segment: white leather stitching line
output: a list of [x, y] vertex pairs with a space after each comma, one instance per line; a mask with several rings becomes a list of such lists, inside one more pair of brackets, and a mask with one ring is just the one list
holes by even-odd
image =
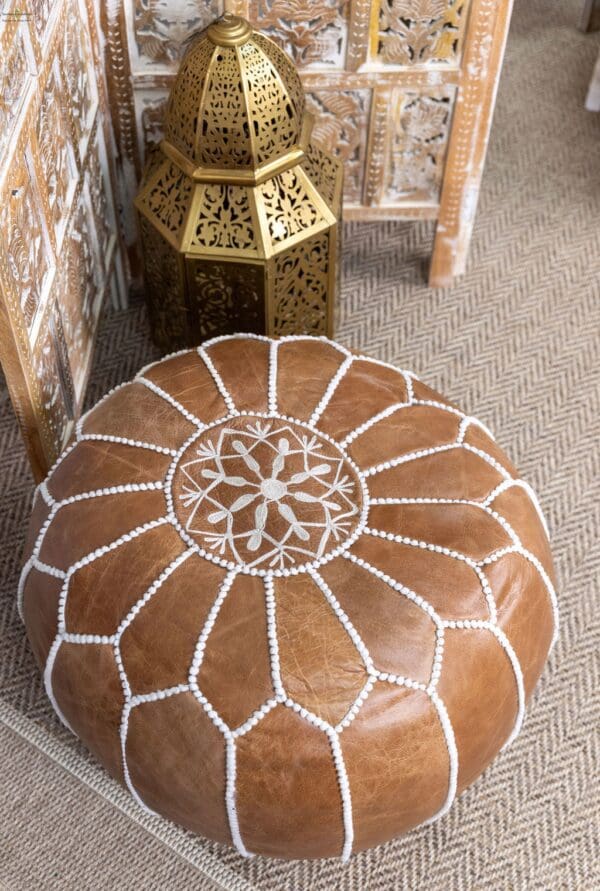
[[185, 348], [162, 356], [158, 359], [152, 361], [141, 368], [138, 373], [139, 376], [143, 376], [153, 368], [168, 360], [187, 354], [195, 354], [196, 350], [189, 348]]
[[[342, 729], [335, 728], [325, 721], [286, 695], [281, 678], [277, 633], [276, 602], [272, 575], [267, 575], [264, 580], [267, 611], [267, 620], [272, 679], [276, 699], [324, 732], [329, 740], [341, 797], [342, 809], [342, 819], [344, 827], [344, 842], [341, 856], [344, 863], [351, 854], [353, 842], [353, 825], [350, 787], [338, 736]], [[372, 664], [367, 651], [358, 634], [321, 577], [316, 572], [310, 575], [323, 593], [363, 658], [366, 657], [365, 665]], [[356, 709], [356, 714], [368, 694], [361, 698], [364, 688], [359, 695], [360, 704]], [[356, 641], [360, 642], [364, 656], [358, 645]], [[357, 703], [358, 697], [352, 707]]]
[[39, 531], [32, 554], [23, 566], [20, 576], [17, 591], [17, 602], [19, 614], [23, 620], [23, 597], [25, 584], [31, 568], [35, 568], [44, 573], [65, 579], [67, 575], [66, 572], [43, 562], [38, 559], [45, 536], [58, 511], [64, 506], [95, 497], [100, 497], [109, 495], [162, 489], [163, 485], [162, 480], [148, 483], [133, 484], [129, 483], [77, 494], [60, 501], [53, 500], [51, 510]]
[[275, 413], [278, 411], [277, 391], [277, 365], [278, 341], [270, 341], [269, 352], [268, 383], [268, 411]]
[[37, 488], [37, 490], [47, 506], [52, 507], [54, 503], [54, 499], [50, 494], [47, 485], [47, 480], [43, 480]]
[[512, 487], [518, 487], [523, 488], [528, 495], [534, 506], [539, 516], [545, 532], [548, 538], [550, 538], [549, 528], [544, 514], [541, 507], [540, 503], [534, 490], [529, 483], [524, 480], [511, 478], [505, 480], [496, 487], [488, 496], [483, 503], [487, 506], [491, 505], [499, 495]]
[[58, 626], [59, 634], [66, 632], [65, 618], [69, 584], [71, 578], [76, 571], [88, 565], [124, 544], [137, 538], [147, 532], [169, 522], [165, 516], [141, 525], [122, 535], [108, 544], [98, 548], [81, 558], [69, 567], [59, 599], [58, 614]]
[[[128, 788], [134, 798], [144, 809], [153, 813], [143, 801], [136, 789], [130, 775], [126, 752], [130, 712], [133, 707], [143, 701], [147, 702], [165, 698], [165, 691], [156, 691], [156, 695], [148, 693], [144, 698], [133, 697], [129, 681], [123, 662], [121, 650], [121, 640], [124, 633], [139, 612], [154, 596], [171, 574], [191, 556], [194, 550], [188, 549], [177, 556], [160, 574], [133, 606], [119, 625], [115, 634], [112, 639], [114, 656], [124, 696], [124, 702], [120, 726], [120, 737], [123, 775]], [[176, 692], [182, 692], [181, 687], [170, 688], [172, 696]]]
[[502, 748], [508, 747], [514, 740], [520, 731], [523, 722], [525, 710], [525, 698], [523, 676], [519, 661], [513, 648], [505, 634], [499, 626], [493, 622], [478, 620], [450, 620], [445, 622], [445, 627], [452, 629], [464, 629], [487, 630], [495, 636], [508, 656], [516, 680], [518, 706], [516, 719], [510, 735]]
[[41, 561], [33, 554], [28, 559], [24, 565], [21, 572], [17, 588], [17, 603], [18, 613], [22, 621], [24, 621], [24, 590], [27, 579], [32, 568], [41, 572], [59, 579], [66, 579], [66, 572]]
[[[487, 428], [475, 419], [467, 416], [462, 415], [462, 420], [459, 426], [457, 437], [453, 442], [408, 453], [380, 463], [363, 471], [366, 477], [391, 469], [401, 464], [443, 452], [455, 449], [464, 449], [475, 454], [489, 464], [506, 480], [512, 479], [511, 475], [499, 462], [486, 452], [463, 441], [468, 426], [475, 423], [487, 432]], [[419, 404], [415, 401], [412, 405]]]
[[497, 638], [507, 653], [513, 669], [517, 686], [518, 704], [517, 716], [514, 729], [509, 741], [513, 740], [520, 730], [523, 718], [524, 701], [522, 672], [515, 653], [503, 632], [496, 624], [497, 618], [496, 606], [492, 590], [486, 577], [481, 568], [489, 559], [477, 562], [458, 552], [422, 541], [367, 528], [365, 534], [370, 535], [399, 543], [447, 555], [468, 565], [476, 572], [484, 593], [490, 613], [490, 621], [474, 620], [467, 620], [455, 621], [441, 620], [444, 628], [480, 628], [490, 630]]
[[176, 399], [169, 393], [152, 381], [139, 374], [138, 373], [134, 381], [142, 384], [155, 394], [161, 398], [174, 408], [187, 420], [201, 430], [206, 426], [197, 416], [188, 410]]
[[452, 558], [469, 566], [477, 576], [485, 598], [491, 621], [496, 622], [497, 609], [492, 590], [479, 562], [457, 551], [439, 545], [377, 529], [365, 528], [364, 534], [381, 538], [401, 544], [441, 554]]
[[209, 372], [212, 377], [219, 392], [223, 398], [229, 413], [233, 415], [239, 414], [232, 397], [225, 385], [211, 358], [206, 351], [205, 347], [201, 346], [197, 348], [198, 354], [205, 364]]
[[466, 505], [481, 510], [490, 516], [500, 525], [515, 544], [520, 545], [521, 543], [519, 538], [515, 531], [506, 519], [488, 506], [487, 501], [481, 502], [464, 499], [440, 498], [405, 498], [384, 497], [380, 498], [372, 498], [370, 502], [370, 506], [390, 505], [394, 504], [399, 505], [433, 505], [437, 504], [444, 505]]
[[334, 613], [344, 628], [358, 652], [365, 666], [367, 672], [372, 672], [374, 668], [372, 660], [367, 648], [347, 615], [331, 590], [321, 575], [316, 569], [309, 567], [308, 572], [317, 586], [323, 594]]
[[513, 546], [502, 549], [490, 555], [480, 562], [481, 567], [497, 562], [502, 556], [512, 553], [519, 554], [529, 561], [535, 567], [543, 581], [549, 596], [553, 613], [554, 623], [554, 632], [551, 647], [553, 647], [558, 639], [559, 627], [559, 614], [557, 596], [553, 585], [545, 569], [537, 557], [527, 549], [522, 546], [513, 545]]
[[427, 689], [427, 694], [435, 707], [445, 740], [449, 757], [449, 775], [447, 795], [444, 803], [437, 813], [425, 821], [424, 825], [434, 822], [444, 816], [449, 810], [456, 796], [459, 759], [453, 728], [445, 704], [437, 692], [432, 689]]
[[442, 628], [444, 623], [434, 608], [427, 600], [393, 578], [367, 561], [357, 556], [351, 552], [344, 552], [343, 556], [347, 559], [364, 569], [383, 581], [394, 590], [400, 593], [424, 611], [434, 624], [436, 628]]
[[355, 359], [353, 355], [347, 355], [336, 371], [329, 383], [323, 395], [314, 410], [308, 422], [308, 426], [315, 426], [328, 405], [336, 389]]
[[[200, 689], [197, 678], [203, 661], [206, 644], [220, 610], [239, 572], [238, 570], [231, 570], [225, 577], [220, 587], [197, 642], [189, 672], [189, 688], [213, 723], [225, 738], [226, 750], [226, 784], [225, 801], [232, 841], [239, 853], [245, 857], [253, 856], [245, 847], [240, 831], [236, 805], [236, 749], [235, 740], [241, 733], [237, 733], [228, 726]], [[256, 718], [256, 723], [269, 712], [264, 708], [250, 718]]]
[[393, 404], [374, 415], [366, 421], [352, 430], [344, 439], [340, 441], [340, 446], [345, 448], [357, 438], [379, 422], [389, 417], [400, 409], [408, 407], [413, 404], [409, 401]]
[[98, 441], [124, 445], [154, 451], [161, 454], [173, 456], [177, 454], [174, 449], [158, 445], [153, 443], [107, 434], [102, 434], [82, 433], [74, 444], [75, 446], [78, 442], [93, 441]]

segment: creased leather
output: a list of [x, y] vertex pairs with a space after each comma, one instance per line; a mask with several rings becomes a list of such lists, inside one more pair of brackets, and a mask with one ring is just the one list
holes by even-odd
[[[280, 857], [339, 856], [345, 839], [340, 784], [327, 734], [281, 702], [276, 704], [264, 581], [240, 572], [217, 611], [214, 604], [229, 571], [195, 553], [182, 559], [190, 544], [170, 521], [130, 539], [77, 569], [70, 579], [64, 620], [69, 633], [111, 636], [139, 600], [145, 597], [119, 641], [123, 669], [133, 697], [174, 688], [176, 693], [131, 708], [126, 741], [127, 764], [135, 793], [151, 808], [192, 830], [219, 841], [232, 842], [226, 803], [226, 739], [192, 692], [177, 692], [178, 685], [188, 685], [190, 667], [208, 618], [213, 618], [197, 680], [205, 698], [231, 729], [239, 726], [269, 701], [269, 709], [249, 732], [237, 738], [236, 804], [241, 836], [249, 851]], [[428, 602], [443, 620], [489, 620], [489, 608], [477, 573], [467, 562], [417, 545], [420, 541], [479, 560], [513, 543], [506, 529], [487, 512], [471, 504], [373, 504], [366, 522], [369, 528], [405, 538], [405, 544], [363, 533], [347, 550], [318, 567], [323, 582], [365, 645], [377, 669], [429, 685], [436, 648], [435, 622], [410, 598], [354, 561], [364, 561]], [[350, 786], [355, 850], [385, 841], [434, 815], [445, 804], [450, 776], [450, 753], [439, 716], [427, 692], [377, 680], [360, 710], [338, 738]], [[286, 695], [333, 726], [349, 711], [368, 676], [357, 645], [314, 578], [304, 573], [273, 580], [279, 672]], [[495, 635], [483, 629], [447, 628], [438, 694], [445, 703], [458, 749], [458, 787], [462, 790], [484, 770], [511, 733], [518, 710], [517, 686], [509, 656]], [[124, 781], [119, 731], [125, 698], [112, 644], [62, 642], [51, 678], [55, 701], [74, 730], [114, 776]], [[541, 575], [528, 557], [510, 553], [485, 566], [501, 627], [519, 660], [528, 697], [544, 666], [553, 631], [552, 608]], [[41, 547], [40, 558], [65, 571], [76, 560], [167, 512], [165, 490], [107, 494], [59, 508]], [[473, 500], [482, 503], [505, 477], [473, 450], [453, 448], [368, 475], [370, 497]], [[78, 442], [48, 480], [48, 493], [56, 501], [109, 486], [164, 481], [173, 457], [152, 449], [102, 441]], [[197, 429], [183, 413], [138, 381], [115, 392], [85, 419], [82, 433], [127, 437], [178, 451]], [[430, 404], [397, 411], [352, 441], [347, 451], [363, 471], [396, 457], [455, 441], [461, 418]], [[280, 413], [306, 421], [312, 415], [346, 357], [330, 343], [316, 340], [280, 342], [277, 352], [276, 398]], [[379, 411], [407, 400], [406, 380], [391, 369], [357, 359], [340, 380], [318, 422], [319, 429], [341, 440]], [[269, 344], [256, 340], [228, 340], [207, 347], [208, 354], [239, 410], [265, 412], [268, 406]], [[201, 421], [210, 424], [228, 413], [225, 401], [197, 350], [156, 363], [143, 374]], [[63, 581], [33, 567], [26, 578], [23, 594], [24, 617], [33, 651], [42, 669], [58, 630], [57, 613]], [[553, 579], [552, 558], [542, 523], [527, 492], [514, 486], [492, 502]], [[496, 443], [473, 424], [466, 431], [464, 443], [485, 451], [513, 476], [517, 472]], [[242, 477], [255, 480], [239, 443], [230, 463], [231, 501], [239, 497]], [[50, 507], [36, 494], [24, 559], [29, 558]], [[172, 484], [175, 513], [195, 489], [182, 474]], [[318, 503], [292, 502], [313, 531], [320, 515]], [[450, 404], [426, 385], [413, 380], [414, 398]], [[234, 437], [257, 418], [244, 414], [228, 421]], [[272, 510], [272, 531], [280, 536], [287, 528], [286, 514]], [[236, 511], [242, 523], [254, 521], [256, 504], [250, 501]], [[194, 460], [205, 438], [188, 444], [185, 460]], [[179, 566], [154, 590], [151, 585], [180, 557]], [[197, 512], [199, 528], [214, 511], [212, 505]], [[355, 470], [347, 472], [360, 507]], [[358, 525], [358, 510], [350, 519], [346, 535]], [[205, 545], [212, 555], [220, 554], [218, 541]], [[320, 446], [333, 460], [327, 439]]]

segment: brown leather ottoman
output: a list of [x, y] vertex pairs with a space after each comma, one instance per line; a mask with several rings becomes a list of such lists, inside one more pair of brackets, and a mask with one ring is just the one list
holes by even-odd
[[24, 621], [50, 697], [60, 717], [141, 804], [211, 839], [234, 844], [240, 852], [293, 858], [343, 856], [386, 840], [447, 812], [456, 794], [473, 781], [520, 729], [525, 705], [543, 668], [558, 623], [552, 564], [545, 527], [535, 496], [482, 425], [420, 382], [415, 376], [322, 339], [239, 336], [215, 340], [147, 367], [135, 380], [111, 391], [79, 424], [72, 442], [36, 493], [20, 592]]

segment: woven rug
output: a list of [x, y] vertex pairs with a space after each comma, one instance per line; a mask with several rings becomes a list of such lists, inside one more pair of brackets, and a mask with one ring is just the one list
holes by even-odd
[[[344, 284], [337, 337], [346, 344], [410, 368], [486, 422], [538, 492], [550, 523], [557, 566], [562, 623], [561, 636], [531, 704], [521, 736], [458, 801], [445, 819], [378, 849], [355, 856], [349, 864], [244, 860], [225, 848], [195, 838], [167, 822], [143, 814], [51, 714], [17, 614], [15, 596], [21, 549], [32, 495], [32, 481], [6, 393], [0, 399], [0, 466], [3, 482], [0, 509], [0, 765], [0, 886], [11, 891], [85, 889], [190, 891], [203, 888], [338, 891], [401, 889], [569, 889], [600, 889], [600, 808], [597, 785], [599, 760], [600, 529], [600, 224], [600, 116], [583, 111], [584, 96], [597, 52], [598, 37], [576, 31], [580, 0], [517, 0], [468, 273], [453, 289], [431, 292], [423, 283], [432, 237], [431, 225], [395, 223], [345, 227]], [[88, 401], [133, 374], [156, 353], [149, 342], [143, 304], [135, 299], [129, 311], [105, 316]]]

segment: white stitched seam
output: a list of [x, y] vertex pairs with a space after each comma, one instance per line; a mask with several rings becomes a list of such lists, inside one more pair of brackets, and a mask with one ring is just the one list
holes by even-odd
[[278, 409], [277, 395], [278, 347], [278, 341], [271, 341], [269, 348], [268, 386], [268, 412], [276, 413]]
[[307, 425], [314, 426], [318, 421], [328, 405], [332, 397], [340, 382], [354, 361], [354, 357], [349, 354], [343, 361], [331, 379], [323, 395], [314, 410]]
[[138, 374], [134, 381], [142, 384], [157, 396], [162, 399], [175, 409], [187, 420], [200, 429], [203, 429], [205, 425], [198, 417], [188, 410], [174, 397], [154, 382]]
[[206, 351], [204, 347], [197, 347], [198, 354], [202, 359], [206, 366], [219, 392], [223, 398], [229, 412], [234, 415], [238, 413], [233, 399], [225, 385], [211, 358]]

